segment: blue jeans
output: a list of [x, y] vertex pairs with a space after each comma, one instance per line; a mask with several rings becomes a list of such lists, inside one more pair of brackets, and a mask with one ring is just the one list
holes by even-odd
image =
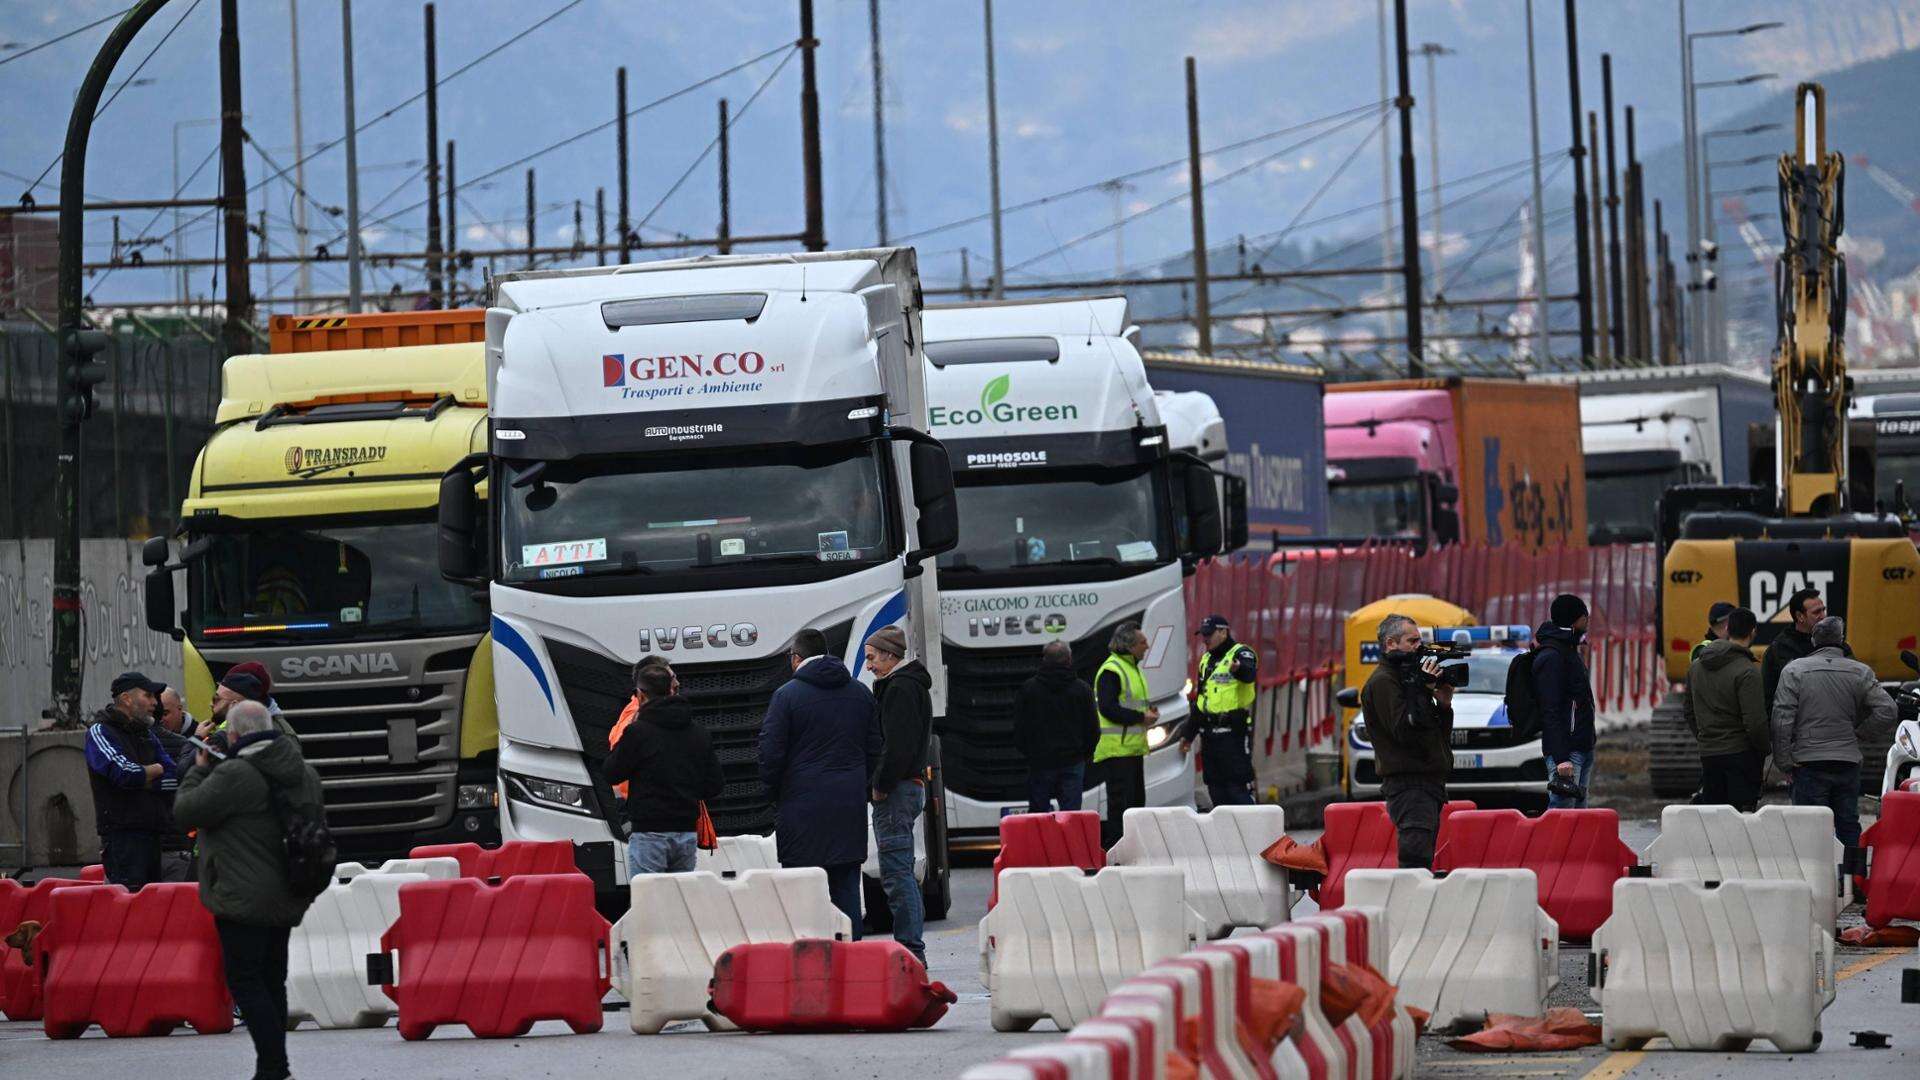
[[1792, 771], [1791, 796], [1795, 806], [1824, 806], [1832, 809], [1837, 837], [1847, 848], [1858, 847], [1861, 833], [1858, 811], [1861, 769], [1859, 765], [1839, 762], [1798, 763]]
[[1027, 783], [1029, 813], [1050, 813], [1056, 800], [1060, 811], [1076, 811], [1081, 810], [1086, 766], [1083, 762], [1074, 765], [1052, 768], [1029, 768]]
[[924, 909], [921, 889], [914, 877], [914, 832], [925, 803], [926, 789], [921, 783], [908, 780], [896, 784], [885, 800], [875, 804], [872, 816], [882, 885], [892, 914], [894, 939], [925, 963], [925, 948], [923, 939]]
[[[1574, 778], [1584, 793], [1579, 799], [1564, 798], [1549, 791], [1548, 808], [1585, 808], [1589, 804], [1586, 795], [1594, 763], [1593, 751], [1571, 750], [1566, 760], [1573, 764]], [[1553, 777], [1560, 761], [1549, 755], [1546, 759], [1549, 779]]]
[[861, 940], [863, 929], [862, 900], [863, 896], [863, 877], [861, 863], [823, 867], [827, 876], [830, 900], [834, 906], [848, 917], [850, 924], [849, 940]]
[[692, 832], [635, 832], [628, 839], [628, 859], [630, 875], [690, 872], [696, 869], [696, 835]]

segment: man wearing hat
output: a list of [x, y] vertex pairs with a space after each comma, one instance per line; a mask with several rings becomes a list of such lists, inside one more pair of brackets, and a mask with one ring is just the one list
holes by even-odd
[[209, 733], [220, 730], [224, 727], [228, 710], [241, 701], [252, 701], [267, 707], [273, 726], [285, 736], [298, 741], [297, 734], [278, 709], [273, 706], [264, 667], [256, 662], [246, 662], [229, 669], [215, 689], [212, 705], [212, 721], [203, 727], [200, 737], [205, 739]]
[[1541, 738], [1548, 769], [1579, 787], [1578, 797], [1549, 789], [1549, 808], [1585, 807], [1595, 744], [1595, 708], [1588, 667], [1578, 648], [1591, 622], [1587, 605], [1577, 596], [1561, 593], [1551, 602], [1549, 620], [1539, 626], [1535, 635], [1538, 646], [1532, 657], [1535, 692], [1542, 724]]
[[923, 897], [913, 875], [915, 826], [927, 800], [925, 783], [932, 719], [931, 676], [919, 659], [907, 660], [907, 637], [898, 626], [885, 626], [868, 638], [863, 649], [864, 662], [875, 674], [873, 689], [878, 705], [883, 744], [881, 757], [871, 776], [872, 820], [882, 884], [892, 916], [894, 938], [925, 964]]
[[1213, 613], [1202, 621], [1197, 633], [1207, 648], [1199, 659], [1195, 681], [1195, 708], [1181, 725], [1182, 754], [1190, 752], [1195, 738], [1200, 740], [1203, 752], [1203, 772], [1213, 806], [1250, 805], [1254, 802], [1251, 710], [1256, 695], [1257, 655], [1255, 650], [1234, 640], [1226, 617]]
[[135, 890], [162, 878], [160, 839], [173, 823], [168, 798], [161, 785], [178, 778], [177, 766], [151, 729], [157, 697], [166, 688], [135, 670], [116, 675], [110, 686], [111, 702], [94, 715], [84, 747], [95, 809], [96, 827], [102, 843], [102, 860], [107, 881]]
[[1705, 649], [1714, 642], [1728, 639], [1728, 620], [1735, 609], [1735, 605], [1724, 601], [1712, 603], [1709, 611], [1707, 633], [1702, 641], [1694, 645], [1690, 652], [1690, 662], [1698, 660]]

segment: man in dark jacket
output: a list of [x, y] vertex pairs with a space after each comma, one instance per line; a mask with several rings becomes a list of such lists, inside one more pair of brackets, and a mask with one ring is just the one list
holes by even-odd
[[638, 667], [633, 674], [637, 711], [606, 759], [602, 771], [609, 784], [627, 784], [625, 814], [631, 829], [627, 844], [630, 875], [688, 872], [696, 870], [696, 832], [701, 802], [718, 797], [724, 788], [724, 776], [708, 732], [696, 719], [689, 701], [673, 694], [674, 675], [664, 663]]
[[1702, 768], [1702, 789], [1695, 802], [1705, 805], [1731, 805], [1743, 812], [1754, 812], [1760, 799], [1766, 758], [1770, 751], [1769, 723], [1763, 700], [1759, 667], [1750, 651], [1757, 627], [1757, 615], [1747, 608], [1734, 609], [1725, 623], [1725, 638], [1704, 643], [1689, 667], [1683, 695], [1683, 716], [1698, 742]]
[[1072, 648], [1064, 641], [1055, 639], [1043, 646], [1038, 671], [1019, 689], [1014, 706], [1013, 739], [1027, 763], [1028, 812], [1045, 813], [1052, 811], [1056, 800], [1060, 811], [1081, 810], [1086, 768], [1099, 737], [1099, 724], [1092, 688], [1074, 672]]
[[1198, 738], [1202, 744], [1204, 776], [1212, 806], [1252, 805], [1255, 774], [1252, 758], [1252, 732], [1251, 711], [1256, 695], [1257, 655], [1253, 649], [1234, 640], [1226, 617], [1217, 614], [1206, 617], [1197, 630], [1207, 648], [1196, 664], [1195, 707], [1182, 724], [1179, 735], [1184, 755]]
[[1850, 849], [1859, 845], [1860, 748], [1861, 740], [1885, 735], [1897, 722], [1897, 708], [1868, 665], [1850, 657], [1846, 648], [1844, 620], [1829, 616], [1814, 625], [1810, 636], [1815, 651], [1784, 666], [1771, 719], [1773, 748], [1776, 763], [1789, 779], [1793, 803], [1798, 806], [1826, 806], [1832, 808], [1837, 838]]
[[1786, 609], [1792, 621], [1790, 626], [1781, 628], [1766, 647], [1761, 664], [1764, 705], [1770, 717], [1774, 711], [1780, 679], [1785, 667], [1794, 660], [1811, 655], [1816, 648], [1811, 635], [1813, 628], [1826, 617], [1827, 606], [1817, 591], [1809, 588], [1797, 591], [1788, 598]]
[[175, 882], [194, 881], [192, 838], [172, 820], [172, 807], [178, 788], [179, 777], [198, 753], [186, 737], [194, 732], [195, 720], [186, 710], [179, 691], [167, 685], [156, 696], [156, 716], [153, 733], [176, 764], [176, 775], [163, 779], [160, 786], [169, 811], [169, 825], [160, 838], [162, 874], [160, 880]]
[[882, 884], [892, 916], [894, 938], [925, 964], [923, 895], [914, 877], [914, 829], [926, 802], [925, 776], [932, 722], [931, 677], [920, 660], [906, 660], [907, 638], [899, 626], [886, 626], [874, 633], [864, 646], [863, 658], [876, 677], [873, 689], [878, 704], [883, 740], [882, 756], [872, 778], [872, 822]]
[[255, 1047], [256, 1077], [274, 1080], [291, 1076], [286, 1053], [287, 959], [290, 930], [301, 922], [311, 901], [295, 894], [289, 886], [282, 804], [313, 819], [322, 813], [322, 788], [314, 769], [303, 760], [298, 744], [275, 729], [265, 705], [248, 700], [229, 708], [224, 736], [228, 756], [217, 761], [203, 750], [181, 783], [174, 810], [182, 827], [199, 829], [199, 895], [204, 906], [214, 915], [222, 946], [227, 982]]
[[112, 702], [96, 713], [87, 733], [85, 751], [106, 880], [133, 890], [162, 879], [160, 840], [174, 825], [163, 785], [178, 777], [177, 766], [153, 732], [152, 721], [157, 696], [165, 687], [135, 670], [116, 676], [110, 686]]
[[1588, 667], [1578, 648], [1591, 620], [1586, 604], [1576, 596], [1562, 593], [1551, 602], [1549, 621], [1540, 625], [1535, 634], [1539, 647], [1533, 652], [1533, 675], [1542, 726], [1541, 737], [1548, 770], [1574, 782], [1581, 789], [1577, 798], [1549, 791], [1549, 808], [1585, 808], [1595, 748], [1595, 708]]
[[828, 655], [825, 634], [809, 627], [796, 634], [788, 655], [794, 678], [774, 692], [762, 727], [759, 751], [761, 777], [775, 805], [777, 854], [782, 867], [824, 867], [834, 905], [848, 915], [855, 940], [861, 935], [861, 865], [867, 852], [869, 786], [880, 762], [883, 745], [877, 704], [872, 693], [853, 678], [840, 658]]
[[1400, 868], [1431, 868], [1441, 811], [1446, 800], [1446, 782], [1451, 773], [1452, 686], [1441, 681], [1438, 660], [1418, 654], [1423, 640], [1417, 623], [1410, 617], [1393, 613], [1381, 621], [1376, 635], [1383, 654], [1360, 693], [1362, 715], [1375, 755], [1383, 796], [1397, 833]]

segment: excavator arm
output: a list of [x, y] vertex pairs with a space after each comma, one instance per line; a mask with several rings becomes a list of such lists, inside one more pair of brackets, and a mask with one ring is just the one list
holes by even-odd
[[1779, 193], [1784, 243], [1776, 270], [1776, 299], [1779, 339], [1772, 381], [1778, 409], [1777, 465], [1782, 515], [1823, 516], [1845, 511], [1847, 499], [1847, 410], [1851, 390], [1843, 344], [1847, 306], [1845, 262], [1837, 247], [1844, 227], [1844, 158], [1826, 148], [1824, 89], [1817, 83], [1802, 83], [1795, 92], [1796, 148], [1779, 160]]

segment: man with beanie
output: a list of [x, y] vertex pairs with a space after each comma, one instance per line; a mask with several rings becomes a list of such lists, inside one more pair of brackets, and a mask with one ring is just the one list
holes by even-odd
[[725, 786], [722, 768], [707, 731], [695, 716], [690, 702], [674, 693], [675, 681], [671, 669], [663, 663], [635, 667], [633, 674], [635, 716], [618, 738], [601, 768], [605, 779], [625, 792], [624, 810], [629, 825], [628, 860], [630, 875], [691, 872], [696, 869], [698, 817], [702, 801], [719, 797]]
[[154, 733], [152, 725], [157, 696], [166, 688], [134, 670], [117, 675], [110, 684], [111, 702], [95, 714], [84, 745], [106, 880], [135, 891], [162, 878], [160, 838], [174, 825], [165, 788], [178, 777], [177, 766]]
[[201, 739], [224, 728], [228, 713], [232, 706], [243, 701], [253, 701], [267, 708], [272, 724], [284, 735], [297, 741], [298, 735], [277, 709], [272, 706], [267, 682], [263, 679], [264, 667], [255, 662], [246, 662], [228, 670], [215, 689], [211, 710], [212, 720], [202, 728]]
[[1247, 805], [1254, 803], [1251, 711], [1256, 694], [1257, 656], [1253, 649], [1234, 640], [1227, 619], [1220, 614], [1206, 616], [1197, 632], [1207, 648], [1198, 661], [1195, 682], [1195, 709], [1182, 724], [1179, 735], [1183, 753], [1188, 753], [1197, 737], [1202, 744], [1205, 781], [1212, 806]]
[[1797, 591], [1788, 598], [1785, 608], [1792, 624], [1781, 628], [1766, 646], [1761, 665], [1764, 705], [1770, 716], [1774, 713], [1778, 687], [1785, 667], [1793, 661], [1812, 654], [1817, 649], [1810, 632], [1826, 616], [1827, 606], [1816, 590], [1810, 588]]
[[923, 896], [914, 876], [914, 831], [927, 799], [925, 779], [932, 722], [931, 677], [919, 659], [906, 660], [907, 638], [899, 627], [889, 625], [875, 632], [863, 646], [863, 660], [876, 676], [872, 689], [878, 704], [883, 748], [871, 778], [872, 822], [882, 884], [891, 912], [894, 938], [925, 964]]
[[1850, 657], [1846, 649], [1844, 620], [1826, 616], [1813, 626], [1810, 636], [1814, 652], [1784, 665], [1771, 718], [1774, 760], [1788, 779], [1795, 806], [1824, 806], [1832, 808], [1837, 838], [1849, 849], [1859, 846], [1860, 745], [1863, 740], [1885, 735], [1896, 723], [1897, 708], [1868, 665]]
[[1541, 738], [1549, 772], [1571, 780], [1581, 791], [1577, 797], [1549, 791], [1549, 808], [1585, 808], [1595, 743], [1595, 708], [1588, 667], [1578, 648], [1591, 622], [1586, 603], [1573, 594], [1560, 594], [1551, 602], [1548, 621], [1540, 625], [1535, 634], [1538, 645], [1532, 656], [1535, 690], [1542, 727]]
[[1060, 811], [1081, 810], [1086, 769], [1100, 735], [1093, 690], [1074, 670], [1072, 648], [1066, 641], [1054, 639], [1042, 648], [1039, 669], [1020, 688], [1014, 706], [1013, 739], [1027, 763], [1028, 813], [1049, 813], [1057, 806]]
[[1754, 812], [1761, 797], [1765, 763], [1770, 749], [1769, 719], [1763, 705], [1759, 667], [1750, 651], [1758, 623], [1754, 612], [1743, 608], [1734, 610], [1723, 625], [1724, 639], [1703, 643], [1689, 668], [1682, 698], [1684, 720], [1698, 741], [1702, 770], [1702, 788], [1694, 802], [1703, 805], [1730, 805], [1743, 812]]
[[1729, 637], [1728, 626], [1728, 619], [1736, 608], [1733, 604], [1723, 601], [1717, 601], [1711, 605], [1708, 615], [1708, 627], [1704, 639], [1694, 645], [1690, 653], [1690, 661], [1698, 660], [1704, 649], [1716, 641], [1725, 640]]

